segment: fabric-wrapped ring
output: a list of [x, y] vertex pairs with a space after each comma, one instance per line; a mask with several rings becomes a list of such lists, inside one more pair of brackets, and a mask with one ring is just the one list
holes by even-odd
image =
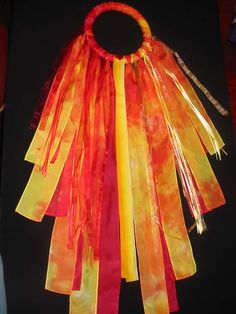
[[144, 17], [137, 10], [130, 6], [126, 4], [118, 2], [105, 2], [94, 7], [88, 14], [85, 20], [84, 25], [84, 30], [89, 44], [91, 48], [95, 50], [100, 56], [108, 60], [113, 61], [116, 56], [102, 48], [95, 39], [92, 27], [94, 22], [99, 15], [106, 12], [111, 11], [117, 11], [128, 15], [132, 17], [139, 25], [143, 35], [143, 40], [142, 44], [139, 49], [135, 52], [129, 55], [123, 55], [122, 58], [124, 58], [126, 62], [133, 62], [137, 60], [142, 57], [146, 50], [150, 47], [151, 31], [148, 23]]

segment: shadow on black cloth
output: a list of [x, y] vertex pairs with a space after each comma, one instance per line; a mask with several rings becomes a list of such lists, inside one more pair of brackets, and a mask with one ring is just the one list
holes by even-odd
[[[16, 1], [13, 10], [13, 21], [10, 42], [10, 56], [7, 89], [7, 105], [5, 117], [2, 188], [2, 219], [1, 242], [5, 273], [9, 314], [27, 313], [32, 314], [65, 314], [68, 310], [68, 296], [58, 295], [44, 290], [48, 251], [53, 219], [45, 218], [42, 223], [36, 223], [16, 214], [14, 210], [29, 177], [32, 167], [29, 163], [24, 162], [23, 158], [33, 136], [29, 126], [35, 107], [39, 99], [44, 83], [47, 79], [55, 59], [68, 41], [81, 27], [86, 14], [94, 5], [102, 1], [45, 1]], [[216, 161], [214, 157], [210, 157], [210, 162], [226, 196], [227, 204], [206, 215], [207, 232], [199, 237], [194, 230], [190, 235], [198, 269], [197, 274], [189, 279], [178, 282], [177, 287], [181, 314], [221, 314], [233, 313], [236, 306], [235, 269], [235, 223], [236, 219], [235, 208], [235, 153], [231, 117], [222, 118], [198, 90], [199, 97], [203, 100], [205, 107], [226, 143], [227, 156], [223, 156], [222, 161]], [[150, 24], [153, 33], [179, 53], [193, 72], [225, 107], [229, 110], [220, 39], [216, 1], [210, 0], [189, 1], [187, 0], [159, 2], [149, 1], [125, 1], [143, 13]], [[143, 311], [139, 283], [127, 284], [122, 282], [120, 305], [120, 314], [141, 314]], [[119, 32], [115, 26], [114, 32]]]

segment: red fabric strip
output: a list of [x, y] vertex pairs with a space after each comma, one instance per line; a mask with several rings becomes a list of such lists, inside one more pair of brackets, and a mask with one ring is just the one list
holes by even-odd
[[118, 310], [120, 287], [121, 274], [120, 257], [119, 221], [118, 204], [118, 194], [117, 187], [116, 166], [115, 137], [115, 110], [114, 87], [111, 72], [108, 74], [110, 78], [111, 93], [110, 106], [110, 126], [108, 135], [107, 156], [104, 175], [104, 196], [101, 220], [100, 243], [100, 255], [99, 280], [98, 297], [97, 314], [117, 314]]
[[71, 290], [80, 290], [81, 285], [82, 273], [82, 261], [83, 243], [83, 236], [81, 231], [80, 234], [78, 241], [77, 248], [77, 254], [75, 267], [75, 271], [73, 285], [73, 289]]
[[58, 183], [52, 199], [48, 208], [45, 214], [45, 215], [57, 217], [66, 216], [68, 211], [70, 207], [70, 195], [71, 185], [73, 166], [73, 161], [75, 154], [75, 138], [74, 138], [69, 154], [62, 173]]
[[175, 278], [168, 250], [165, 238], [163, 232], [160, 232], [161, 239], [162, 243], [163, 252], [163, 256], [165, 268], [165, 272], [166, 284], [168, 295], [168, 300], [170, 312], [174, 312], [179, 310], [179, 307], [177, 297], [175, 281]]
[[67, 42], [64, 47], [59, 54], [52, 67], [51, 71], [47, 80], [44, 84], [40, 98], [38, 103], [35, 109], [30, 125], [30, 129], [36, 129], [41, 117], [42, 112], [46, 110], [50, 112], [51, 104], [50, 95], [51, 93], [54, 97], [59, 85], [69, 61], [71, 59], [73, 46], [76, 43], [77, 37], [81, 34], [79, 33]]

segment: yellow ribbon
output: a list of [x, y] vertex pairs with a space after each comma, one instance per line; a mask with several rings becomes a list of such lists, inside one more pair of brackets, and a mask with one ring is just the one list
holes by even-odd
[[117, 168], [118, 192], [119, 204], [120, 226], [121, 252], [121, 270], [122, 278], [126, 278], [127, 281], [131, 281], [138, 280], [137, 264], [136, 257], [134, 233], [133, 214], [133, 202], [132, 198], [131, 185], [129, 161], [128, 138], [127, 124], [126, 107], [125, 94], [124, 81], [125, 61], [123, 60], [114, 59], [113, 67], [116, 95], [116, 146]]
[[99, 265], [99, 261], [93, 259], [93, 251], [91, 247], [90, 247], [87, 254], [83, 253], [82, 272], [82, 276], [81, 289], [72, 291], [70, 298], [70, 309], [69, 314], [77, 314], [81, 313], [88, 314], [97, 314], [97, 305], [98, 285]]
[[46, 176], [43, 176], [40, 166], [36, 165], [34, 167], [30, 178], [15, 211], [26, 217], [35, 221], [41, 221], [50, 203], [52, 197], [55, 190], [66, 160], [68, 155], [75, 131], [75, 128], [72, 122], [69, 120], [66, 128], [64, 133], [62, 137], [62, 143], [61, 148], [55, 163], [49, 163], [48, 168], [48, 172]]

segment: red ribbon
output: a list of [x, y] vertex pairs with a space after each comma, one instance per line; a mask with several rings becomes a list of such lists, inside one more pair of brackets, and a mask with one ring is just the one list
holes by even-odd
[[163, 251], [163, 256], [165, 268], [165, 272], [166, 284], [168, 296], [168, 300], [170, 312], [174, 312], [179, 310], [179, 307], [177, 297], [175, 281], [175, 276], [173, 271], [173, 267], [172, 267], [170, 258], [166, 242], [164, 235], [161, 231], [160, 234], [162, 243]]
[[107, 154], [104, 176], [104, 190], [105, 196], [103, 201], [103, 205], [101, 219], [100, 248], [99, 279], [98, 297], [97, 314], [114, 314], [118, 313], [121, 274], [120, 257], [119, 221], [118, 202], [117, 180], [116, 171], [115, 133], [115, 107], [114, 84], [111, 74], [110, 76], [111, 95], [110, 104], [111, 108], [110, 115], [110, 126], [108, 135]]

